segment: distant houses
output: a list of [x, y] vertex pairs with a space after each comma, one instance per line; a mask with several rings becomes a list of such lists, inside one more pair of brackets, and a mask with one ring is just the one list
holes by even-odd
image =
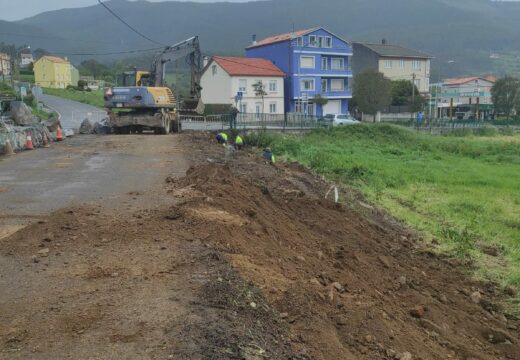
[[34, 62], [34, 59], [32, 53], [28, 52], [22, 52], [20, 55], [20, 67], [24, 68], [29, 66], [30, 64]]
[[[250, 58], [262, 58], [270, 60], [286, 74], [284, 83], [285, 91], [285, 108], [287, 112], [293, 112], [311, 115], [318, 115], [347, 113], [349, 108], [349, 102], [352, 97], [351, 85], [352, 79], [351, 63], [352, 53], [352, 47], [348, 42], [322, 27], [308, 29], [272, 36], [259, 41], [254, 41], [246, 50], [246, 56]], [[326, 102], [320, 101], [325, 98]]]
[[482, 119], [490, 117], [493, 111], [493, 104], [491, 94], [491, 89], [496, 81], [495, 76], [489, 76], [485, 77], [468, 77], [447, 79], [436, 85], [431, 92], [436, 94], [435, 99], [437, 110], [437, 117], [465, 119], [472, 118]]
[[405, 80], [415, 83], [420, 93], [428, 93], [430, 85], [430, 64], [432, 56], [416, 50], [392, 44], [388, 44], [384, 39], [380, 44], [370, 43], [353, 42], [353, 49], [354, 53], [353, 60], [353, 70], [355, 75], [367, 70], [374, 70], [382, 73], [391, 80]]
[[[204, 103], [210, 105], [225, 105], [236, 106], [241, 113], [259, 113], [284, 114], [284, 81], [285, 73], [270, 61], [265, 59], [232, 57], [214, 56], [205, 67], [201, 78], [202, 96]], [[266, 95], [262, 96], [256, 94], [254, 84], [261, 84]]]
[[[329, 114], [349, 114], [352, 95], [353, 75], [368, 69], [380, 72], [392, 80], [407, 80], [415, 84], [421, 93], [428, 94], [430, 86], [430, 66], [431, 56], [416, 50], [389, 44], [385, 41], [380, 44], [349, 42], [321, 26], [308, 29], [270, 36], [258, 41], [253, 35], [253, 41], [245, 50], [246, 58], [215, 56], [205, 68], [201, 81], [203, 101], [207, 104], [235, 104], [241, 112], [296, 113], [314, 116], [323, 116]], [[268, 105], [260, 106], [261, 100], [253, 93], [252, 84], [260, 80], [268, 86]], [[277, 81], [268, 78], [273, 67], [278, 69]]]
[[45, 55], [34, 63], [35, 84], [42, 87], [53, 88], [59, 88], [63, 89], [70, 85], [77, 86], [79, 78], [79, 71], [69, 62], [67, 58]]

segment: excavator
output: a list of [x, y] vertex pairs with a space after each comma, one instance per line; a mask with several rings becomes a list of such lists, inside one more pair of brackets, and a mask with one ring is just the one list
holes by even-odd
[[[204, 110], [204, 105], [201, 100], [201, 94], [200, 80], [202, 68], [202, 57], [198, 37], [194, 36], [177, 44], [166, 47], [155, 56], [150, 71], [135, 70], [125, 72], [119, 77], [118, 86], [106, 88], [104, 93], [105, 107], [109, 116], [109, 124], [115, 134], [141, 133], [145, 130], [152, 130], [157, 134], [165, 134], [179, 131], [179, 126], [178, 114], [191, 113], [203, 114]], [[181, 101], [175, 96], [170, 88], [165, 85], [165, 71], [167, 63], [185, 58], [190, 68], [191, 76], [190, 95]]]

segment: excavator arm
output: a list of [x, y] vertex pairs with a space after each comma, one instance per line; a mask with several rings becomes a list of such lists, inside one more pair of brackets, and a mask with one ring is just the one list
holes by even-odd
[[153, 86], [158, 87], [164, 86], [165, 69], [167, 63], [183, 58], [187, 58], [187, 61], [190, 67], [191, 79], [190, 94], [192, 98], [200, 99], [200, 81], [202, 66], [202, 54], [200, 48], [198, 36], [195, 36], [171, 46], [169, 46], [156, 55], [152, 64], [151, 77], [154, 83]]

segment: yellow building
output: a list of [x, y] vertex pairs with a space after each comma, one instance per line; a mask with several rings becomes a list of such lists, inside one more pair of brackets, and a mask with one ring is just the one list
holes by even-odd
[[67, 59], [54, 56], [44, 56], [34, 63], [35, 84], [39, 86], [50, 88], [65, 88], [70, 85], [78, 85], [72, 83], [73, 71], [73, 67]]

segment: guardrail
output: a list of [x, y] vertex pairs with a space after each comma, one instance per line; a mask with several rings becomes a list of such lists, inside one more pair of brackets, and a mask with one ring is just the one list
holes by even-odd
[[181, 115], [179, 118], [182, 130], [190, 130], [213, 131], [228, 129], [255, 130], [308, 130], [323, 126], [327, 126], [329, 124], [321, 121], [318, 117], [309, 115], [289, 113], [285, 114], [242, 113], [235, 116], [228, 114], [199, 116]]

